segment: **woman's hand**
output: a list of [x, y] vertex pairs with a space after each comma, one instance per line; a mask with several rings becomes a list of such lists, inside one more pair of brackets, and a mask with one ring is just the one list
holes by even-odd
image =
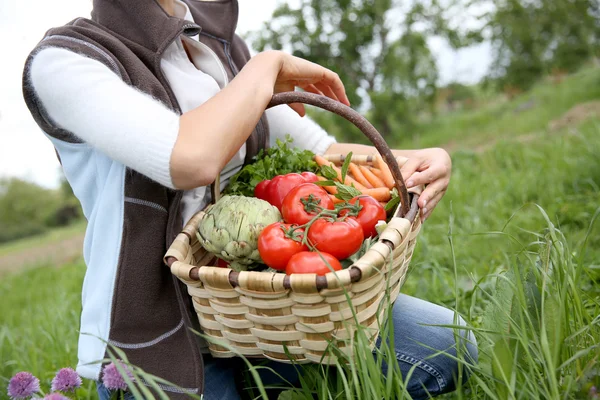
[[[279, 51], [268, 51], [259, 54], [254, 58], [260, 58], [268, 63], [274, 63], [278, 67], [274, 86], [273, 93], [277, 93], [294, 91], [296, 86], [308, 92], [326, 96], [349, 106], [350, 105], [346, 95], [344, 86], [338, 75], [334, 72], [317, 64], [311, 62]], [[305, 110], [303, 104], [290, 104], [290, 108], [294, 109], [300, 116], [305, 116]]]
[[450, 180], [452, 163], [449, 155], [444, 149], [438, 148], [429, 148], [415, 151], [401, 169], [402, 175], [408, 188], [420, 185], [426, 185], [425, 189], [419, 197], [418, 204], [422, 211], [422, 217], [423, 221], [429, 217], [433, 210], [444, 195]]

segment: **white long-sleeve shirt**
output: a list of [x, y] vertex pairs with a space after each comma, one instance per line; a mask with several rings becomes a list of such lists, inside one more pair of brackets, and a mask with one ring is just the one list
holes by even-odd
[[[170, 158], [179, 131], [179, 116], [160, 102], [126, 84], [107, 67], [99, 62], [68, 50], [57, 48], [45, 48], [36, 55], [31, 68], [31, 81], [47, 113], [58, 126], [74, 134], [80, 139], [103, 152], [108, 156], [166, 186], [173, 188], [170, 172]], [[165, 52], [161, 61], [161, 68], [171, 87], [183, 113], [193, 110], [218, 93], [228, 83], [225, 71], [210, 49], [195, 38], [184, 37], [176, 40]], [[336, 140], [308, 118], [301, 118], [287, 106], [283, 105], [267, 110], [266, 114], [270, 129], [271, 144], [289, 134], [293, 137], [295, 146], [321, 154]], [[196, 212], [205, 207], [210, 199], [206, 186], [184, 192], [182, 207], [184, 223]], [[221, 189], [226, 186], [230, 177], [241, 169], [246, 151], [244, 144], [224, 168], [221, 175]], [[186, 5], [176, 0], [176, 16], [189, 20], [193, 19]], [[191, 62], [181, 41], [185, 40], [191, 54]]]

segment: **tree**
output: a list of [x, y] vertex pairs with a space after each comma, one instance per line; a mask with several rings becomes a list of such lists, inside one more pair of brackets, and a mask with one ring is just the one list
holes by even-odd
[[[301, 0], [297, 9], [283, 3], [276, 9], [271, 20], [265, 23], [262, 31], [249, 35], [254, 47], [261, 51], [267, 49], [285, 49], [295, 55], [312, 61], [336, 71], [345, 83], [349, 99], [355, 108], [370, 109], [369, 119], [383, 135], [389, 135], [401, 128], [412, 124], [420, 111], [430, 109], [434, 99], [438, 75], [435, 61], [427, 44], [427, 35], [441, 30], [440, 8], [434, 0], [426, 2], [415, 0], [408, 8], [403, 1], [396, 5], [390, 0]], [[337, 129], [347, 133], [348, 125], [336, 122]], [[321, 115], [316, 118], [321, 123], [328, 121], [330, 117]]]
[[495, 9], [487, 15], [488, 23], [481, 34], [492, 42], [495, 54], [490, 76], [502, 88], [510, 87], [525, 90], [529, 88], [542, 76], [554, 70], [573, 71], [595, 54], [598, 54], [600, 35], [600, 18], [597, 0], [503, 0], [495, 2]]

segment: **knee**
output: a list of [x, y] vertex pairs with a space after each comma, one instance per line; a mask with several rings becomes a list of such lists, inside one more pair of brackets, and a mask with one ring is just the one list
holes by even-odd
[[478, 361], [478, 351], [476, 339], [472, 331], [467, 329], [467, 325], [463, 318], [458, 315], [458, 320], [454, 325], [464, 327], [464, 329], [458, 328], [453, 328], [453, 334], [451, 339], [443, 348], [447, 349], [440, 356], [439, 362], [445, 366], [439, 369], [443, 376], [443, 381], [445, 385], [438, 394], [451, 392], [467, 381], [471, 373], [473, 367]]
[[428, 398], [432, 395], [436, 395], [452, 391], [468, 379], [472, 366], [477, 362], [478, 356], [476, 340], [471, 330], [467, 329], [467, 325], [463, 318], [446, 308], [417, 299], [405, 296], [399, 304], [395, 305], [394, 326], [395, 345], [396, 355], [404, 376], [411, 368], [413, 373], [408, 382], [408, 389], [413, 398]]

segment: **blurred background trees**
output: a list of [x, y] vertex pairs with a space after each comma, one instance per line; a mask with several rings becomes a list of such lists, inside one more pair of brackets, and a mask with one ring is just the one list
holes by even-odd
[[67, 225], [72, 222], [82, 218], [81, 209], [66, 180], [62, 180], [58, 189], [48, 189], [31, 182], [17, 178], [0, 179], [0, 243], [38, 234], [43, 232], [50, 228]]
[[[441, 103], [448, 105], [447, 100], [456, 106], [458, 97], [472, 107], [472, 99], [463, 85], [451, 82], [440, 88], [438, 69], [428, 42], [433, 37], [441, 38], [456, 49], [487, 41], [493, 45], [493, 63], [484, 82], [486, 87], [505, 92], [512, 96], [528, 89], [543, 76], [572, 72], [593, 57], [599, 57], [600, 39], [600, 6], [596, 0], [416, 0], [409, 2], [386, 0], [300, 0], [293, 5], [283, 2], [260, 31], [252, 33], [249, 38], [257, 50], [282, 49], [335, 70], [345, 83], [350, 100], [354, 107], [364, 112], [384, 136], [414, 128], [422, 116], [436, 114]], [[353, 141], [365, 140], [349, 125], [328, 114], [312, 111], [313, 117], [338, 137]], [[451, 105], [442, 110], [453, 110]]]

